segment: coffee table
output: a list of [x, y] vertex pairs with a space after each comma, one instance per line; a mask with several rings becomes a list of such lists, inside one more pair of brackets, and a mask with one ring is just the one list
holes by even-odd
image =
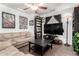
[[[36, 39], [32, 41], [29, 41], [29, 53], [32, 48], [34, 51], [37, 51], [40, 52], [41, 55], [43, 55], [46, 50], [51, 47], [52, 50], [52, 42], [53, 42], [53, 39], [51, 40], [50, 39]], [[33, 45], [32, 44], [33, 44]], [[31, 45], [32, 45], [32, 46]]]

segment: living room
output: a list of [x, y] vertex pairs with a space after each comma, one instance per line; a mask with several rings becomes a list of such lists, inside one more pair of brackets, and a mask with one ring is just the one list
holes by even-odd
[[[77, 56], [77, 53], [74, 51], [72, 41], [73, 35], [72, 37], [73, 33], [73, 28], [77, 31], [78, 30], [73, 27], [73, 15], [75, 9], [73, 8], [78, 7], [78, 4], [72, 3], [0, 3], [0, 20], [1, 18], [0, 23], [0, 56], [42, 56], [40, 55], [45, 56]], [[34, 20], [42, 20], [40, 21], [41, 27], [39, 28], [41, 31], [41, 36], [39, 37], [40, 36], [36, 34], [37, 32], [36, 21]], [[51, 39], [49, 38], [43, 42], [42, 39], [44, 38], [48, 38], [46, 37], [50, 37], [53, 39], [49, 40]], [[36, 40], [38, 39], [40, 40], [38, 44], [37, 40], [36, 42], [32, 42], [30, 41]], [[59, 29], [53, 32], [53, 30], [54, 29], [55, 29], [56, 26], [57, 29], [59, 26]], [[39, 53], [34, 50], [38, 50], [39, 52], [39, 48], [42, 52], [40, 53]], [[32, 48], [32, 43], [34, 46], [35, 44], [34, 49], [30, 49]], [[43, 52], [42, 49], [46, 50], [43, 54]], [[53, 26], [53, 28], [50, 28], [51, 27], [49, 26]], [[56, 24], [55, 26], [54, 27], [54, 23], [55, 24]], [[76, 26], [75, 23], [74, 26]], [[75, 15], [74, 17], [76, 17]], [[49, 28], [49, 30], [46, 29], [48, 29]], [[51, 25], [48, 25], [49, 24]], [[52, 29], [52, 30], [50, 30], [51, 29]], [[62, 31], [59, 31], [60, 30]], [[42, 42], [44, 43], [41, 43]], [[43, 48], [44, 47], [46, 48]]]

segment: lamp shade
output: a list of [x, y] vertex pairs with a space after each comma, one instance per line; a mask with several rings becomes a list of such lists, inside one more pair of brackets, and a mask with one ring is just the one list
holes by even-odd
[[68, 21], [66, 20], [71, 21], [72, 19], [72, 13], [65, 13], [63, 16], [65, 21]]

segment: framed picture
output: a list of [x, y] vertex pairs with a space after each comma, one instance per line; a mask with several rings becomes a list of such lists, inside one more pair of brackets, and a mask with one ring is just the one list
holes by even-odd
[[15, 28], [15, 15], [9, 13], [3, 12], [2, 13], [2, 28]]
[[29, 22], [29, 26], [33, 26], [34, 24], [34, 20], [30, 20]]
[[22, 29], [27, 29], [28, 23], [28, 18], [21, 16], [19, 16], [19, 28]]

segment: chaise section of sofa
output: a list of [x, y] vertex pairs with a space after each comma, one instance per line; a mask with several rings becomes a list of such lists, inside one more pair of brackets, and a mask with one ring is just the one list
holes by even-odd
[[24, 53], [20, 51], [9, 42], [7, 41], [4, 41], [0, 42], [0, 56], [34, 56], [31, 54], [24, 54]]
[[16, 47], [19, 48], [28, 44], [28, 41], [33, 39], [33, 35], [29, 32], [13, 32], [9, 33], [0, 33], [0, 41], [6, 41], [6, 40]]

